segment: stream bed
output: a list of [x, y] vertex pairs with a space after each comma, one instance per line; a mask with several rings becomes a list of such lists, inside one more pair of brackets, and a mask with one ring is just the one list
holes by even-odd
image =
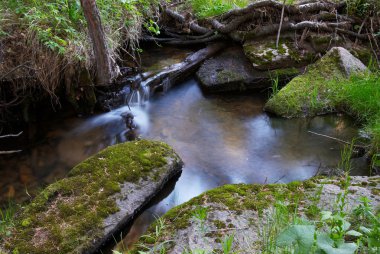
[[[315, 117], [311, 119], [286, 119], [270, 116], [262, 111], [267, 96], [256, 92], [247, 92], [241, 94], [204, 95], [195, 80], [191, 79], [164, 93], [157, 94], [142, 106], [132, 106], [131, 110], [135, 116], [135, 122], [139, 126], [138, 133], [141, 138], [164, 141], [173, 147], [184, 161], [183, 173], [175, 184], [159, 197], [155, 204], [142, 213], [135, 221], [122, 244], [129, 245], [141, 235], [156, 216], [164, 214], [168, 209], [187, 201], [205, 191], [228, 183], [285, 183], [296, 180], [305, 180], [315, 175], [318, 170], [335, 167], [339, 162], [342, 145], [336, 141], [309, 133], [311, 131], [349, 141], [359, 136], [358, 129], [350, 117], [334, 114]], [[34, 191], [64, 177], [72, 167], [107, 146], [126, 141], [126, 131], [124, 122], [120, 115], [129, 110], [126, 105], [110, 112], [97, 115], [87, 118], [65, 118], [42, 124], [43, 128], [36, 127], [42, 134], [39, 142], [17, 156], [8, 156], [0, 158], [0, 204], [6, 204], [10, 198], [20, 202], [27, 200]], [[353, 167], [351, 175], [368, 175], [368, 168], [364, 158], [352, 159]]]

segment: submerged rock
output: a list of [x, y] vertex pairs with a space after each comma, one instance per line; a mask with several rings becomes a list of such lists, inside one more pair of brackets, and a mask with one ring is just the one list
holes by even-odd
[[337, 102], [335, 96], [342, 91], [341, 87], [346, 79], [353, 73], [362, 73], [368, 69], [360, 60], [356, 58], [347, 50], [341, 47], [334, 47], [314, 64], [309, 66], [304, 74], [293, 79], [267, 102], [264, 109], [269, 112], [285, 117], [290, 117], [311, 116], [328, 113], [336, 110], [336, 106]]
[[240, 47], [232, 47], [227, 49], [219, 55], [205, 61], [196, 74], [201, 86], [205, 91], [212, 92], [240, 91], [248, 89], [253, 89], [269, 87], [273, 78], [278, 75], [281, 80], [292, 78], [299, 74], [299, 70], [295, 68], [291, 68], [274, 72], [260, 71], [254, 69], [251, 63], [245, 55], [243, 51]]
[[[274, 225], [270, 223], [275, 219], [275, 209], [281, 209], [281, 205], [287, 207], [279, 211], [286, 217], [285, 211], [289, 212], [288, 216], [293, 216], [296, 212], [299, 216], [314, 219], [319, 213], [324, 210], [333, 211], [337, 196], [344, 192], [343, 187], [346, 179], [337, 178], [333, 179], [314, 178], [303, 182], [294, 182], [287, 184], [248, 185], [244, 184], [226, 185], [206, 192], [181, 205], [170, 210], [160, 221], [150, 226], [146, 235], [142, 237], [136, 246], [134, 252], [155, 248], [156, 253], [165, 248], [166, 253], [223, 253], [222, 243], [228, 236], [233, 238], [231, 251], [239, 253], [261, 253], [270, 231]], [[359, 177], [351, 178], [351, 185], [348, 189], [344, 211], [350, 213], [355, 206], [359, 205], [361, 196], [370, 198], [371, 204], [375, 209], [380, 203], [379, 189], [380, 185], [380, 177]], [[205, 252], [195, 252], [200, 249]], [[157, 234], [156, 226], [160, 229]]]
[[141, 141], [124, 143], [107, 148], [73, 168], [70, 172], [68, 177], [50, 185], [45, 189], [28, 205], [20, 211], [16, 218], [15, 226], [9, 237], [1, 240], [0, 245], [4, 249], [14, 253], [92, 253], [108, 240], [112, 239], [112, 235], [125, 226], [140, 209], [172, 178], [181, 172], [182, 162], [176, 153], [167, 145], [162, 142]]

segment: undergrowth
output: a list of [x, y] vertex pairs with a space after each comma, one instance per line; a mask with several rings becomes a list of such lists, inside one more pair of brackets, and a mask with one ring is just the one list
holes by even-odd
[[[7, 27], [10, 23], [15, 24], [30, 36], [34, 36], [46, 47], [61, 54], [72, 54], [76, 57], [81, 58], [86, 57], [84, 50], [88, 47], [87, 28], [82, 9], [79, 0], [36, 1], [22, 0], [0, 1], [0, 12], [2, 17], [7, 17], [0, 20], [1, 27]], [[139, 31], [142, 23], [143, 15], [147, 15], [150, 11], [151, 4], [156, 3], [156, 0], [98, 0], [96, 2], [101, 15], [103, 25], [110, 48], [114, 50], [123, 42], [122, 39], [134, 38]], [[2, 29], [1, 36], [11, 35], [12, 31], [8, 29]]]
[[194, 11], [195, 15], [200, 18], [206, 18], [214, 16], [220, 15], [232, 9], [245, 7], [249, 2], [249, 0], [190, 0], [191, 6]]

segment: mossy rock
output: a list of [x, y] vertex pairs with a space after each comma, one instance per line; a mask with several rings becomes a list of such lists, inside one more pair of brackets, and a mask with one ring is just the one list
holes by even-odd
[[[223, 239], [228, 236], [234, 236], [232, 251], [239, 253], [261, 253], [265, 239], [262, 235], [268, 223], [273, 217], [273, 210], [285, 204], [288, 215], [293, 217], [295, 213], [302, 217], [313, 219], [323, 208], [332, 211], [338, 195], [343, 192], [343, 178], [330, 179], [322, 177], [316, 177], [303, 182], [298, 181], [285, 184], [241, 184], [225, 185], [206, 192], [181, 205], [169, 210], [161, 219], [153, 224], [135, 246], [131, 253], [155, 249], [155, 253], [161, 253], [159, 249], [165, 249], [165, 253], [171, 254], [180, 253], [195, 253], [189, 251], [203, 250], [207, 253], [223, 253], [222, 248]], [[355, 188], [355, 192], [349, 191], [346, 197], [345, 211], [350, 214], [353, 208], [359, 204], [359, 197], [366, 196], [371, 200], [373, 207], [378, 207], [380, 203], [380, 196], [370, 193], [380, 185], [377, 181], [380, 177], [352, 177], [350, 190]], [[197, 219], [200, 210], [206, 210], [207, 214], [204, 220]], [[365, 182], [377, 182], [376, 187], [370, 187], [369, 184], [358, 186], [356, 185]]]
[[340, 47], [333, 48], [324, 56], [314, 64], [308, 66], [306, 72], [302, 75], [298, 76], [293, 79], [267, 102], [264, 109], [269, 112], [288, 118], [292, 117], [313, 116], [327, 113], [335, 111], [339, 103], [337, 99], [339, 94], [342, 90], [345, 81], [352, 73], [367, 71], [366, 67], [360, 60], [356, 58], [345, 49]]
[[245, 54], [248, 58], [252, 64], [255, 69], [266, 71], [267, 70], [281, 69], [285, 69], [304, 66], [311, 62], [314, 58], [314, 54], [307, 52], [302, 52], [296, 49], [293, 42], [290, 40], [284, 40], [280, 41], [278, 49], [276, 46], [276, 41], [271, 39], [267, 40], [261, 41], [251, 40], [246, 41], [243, 46]]
[[72, 169], [67, 177], [50, 185], [39, 194], [32, 202], [22, 209], [16, 217], [15, 227], [11, 235], [2, 239], [1, 246], [13, 253], [42, 253], [91, 253], [108, 240], [130, 220], [172, 177], [181, 173], [182, 161], [172, 149], [164, 143], [141, 140], [137, 142], [129, 142], [109, 147], [81, 163]]

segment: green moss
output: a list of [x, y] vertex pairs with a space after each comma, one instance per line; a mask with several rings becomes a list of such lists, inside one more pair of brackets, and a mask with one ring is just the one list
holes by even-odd
[[218, 220], [214, 220], [213, 222], [217, 229], [222, 229], [226, 228], [226, 224], [222, 221]]
[[279, 69], [273, 70], [269, 72], [271, 77], [281, 77], [285, 78], [288, 77], [292, 77], [297, 76], [300, 72], [297, 68], [293, 68], [293, 67], [291, 68]]
[[376, 188], [375, 188], [371, 190], [371, 193], [374, 195], [378, 195], [376, 196], [380, 195], [380, 189]]
[[[274, 41], [264, 42], [257, 42], [255, 41], [251, 42], [249, 41], [244, 44], [244, 49], [245, 53], [254, 66], [257, 66], [261, 68], [268, 69], [278, 68], [291, 69], [293, 68], [294, 63], [302, 62], [304, 58], [298, 51], [294, 46], [291, 41], [288, 40], [280, 41], [278, 48], [276, 48], [276, 44]], [[281, 64], [275, 63], [274, 58], [279, 55], [283, 60], [280, 60]]]
[[118, 211], [115, 201], [114, 194], [120, 193], [120, 184], [127, 182], [134, 182], [147, 177], [153, 178], [154, 169], [164, 166], [166, 162], [166, 157], [178, 158], [170, 147], [163, 143], [141, 140], [143, 141], [125, 143], [110, 147], [98, 153], [72, 169], [68, 177], [50, 185], [37, 196], [21, 213], [16, 219], [16, 225], [11, 237], [7, 239], [7, 249], [17, 250], [21, 253], [59, 253], [80, 252], [92, 245], [92, 240], [102, 236], [103, 232], [102, 223], [105, 218]]
[[337, 95], [342, 88], [342, 84], [338, 81], [346, 80], [340, 66], [337, 53], [333, 53], [332, 55], [323, 58], [318, 62], [313, 65], [309, 66], [306, 73], [295, 78], [270, 99], [265, 106], [265, 110], [269, 111], [281, 116], [288, 117], [311, 116], [334, 111], [338, 101]]
[[[158, 220], [150, 226], [145, 237], [141, 238], [139, 244], [153, 247], [154, 244], [158, 244], [166, 241], [169, 239], [173, 239], [173, 235], [179, 230], [185, 229], [191, 225], [194, 211], [198, 205], [206, 206], [215, 203], [224, 206], [224, 208], [217, 208], [222, 210], [224, 209], [237, 215], [246, 210], [254, 210], [261, 214], [265, 209], [273, 206], [276, 201], [285, 201], [290, 211], [296, 211], [299, 201], [305, 199], [305, 187], [310, 188], [312, 179], [305, 183], [297, 181], [287, 184], [273, 184], [263, 185], [255, 184], [251, 185], [241, 184], [231, 184], [222, 186], [208, 191], [200, 195], [181, 205], [171, 209], [164, 215], [162, 219], [165, 223], [165, 227], [161, 232], [159, 237], [155, 236], [157, 227], [159, 224]], [[226, 221], [214, 220], [210, 221], [219, 229], [228, 228], [236, 228], [228, 218]], [[206, 234], [209, 237], [215, 237], [219, 231], [213, 231]], [[131, 253], [138, 253], [138, 247]], [[151, 239], [157, 239], [154, 241]]]

